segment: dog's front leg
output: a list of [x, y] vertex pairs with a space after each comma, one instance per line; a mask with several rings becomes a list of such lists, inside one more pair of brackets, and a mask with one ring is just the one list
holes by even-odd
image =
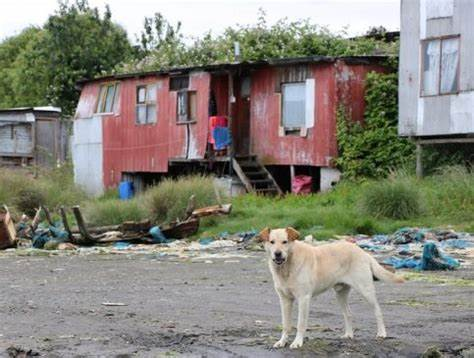
[[294, 340], [290, 346], [291, 349], [295, 349], [301, 347], [303, 343], [304, 335], [307, 328], [307, 323], [309, 312], [309, 308], [311, 296], [312, 295], [308, 294], [303, 296], [298, 297], [298, 315], [297, 334]]
[[287, 296], [282, 293], [278, 292], [280, 300], [281, 311], [282, 317], [282, 324], [283, 326], [282, 335], [279, 341], [274, 344], [273, 348], [278, 348], [285, 347], [288, 341], [289, 335], [291, 331], [292, 325], [292, 314], [293, 298]]

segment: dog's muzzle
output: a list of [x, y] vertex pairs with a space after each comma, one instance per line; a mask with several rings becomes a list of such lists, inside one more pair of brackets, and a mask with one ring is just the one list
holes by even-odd
[[280, 265], [284, 263], [287, 260], [281, 257], [277, 258], [274, 258], [273, 261], [275, 264]]

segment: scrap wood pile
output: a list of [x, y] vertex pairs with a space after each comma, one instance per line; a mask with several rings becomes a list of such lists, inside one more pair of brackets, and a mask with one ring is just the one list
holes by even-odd
[[66, 208], [60, 207], [59, 214], [61, 220], [54, 222], [48, 209], [43, 206], [37, 209], [35, 216], [31, 219], [24, 214], [19, 222], [15, 225], [7, 207], [3, 207], [0, 213], [0, 249], [16, 247], [31, 247], [39, 249], [57, 249], [61, 250], [74, 249], [78, 246], [95, 246], [124, 241], [138, 243], [154, 244], [167, 242], [171, 239], [181, 239], [191, 236], [198, 231], [200, 218], [212, 215], [228, 215], [232, 208], [232, 204], [226, 204], [194, 209], [194, 196], [191, 196], [186, 212], [186, 218], [168, 223], [161, 226], [157, 226], [149, 220], [137, 222], [124, 222], [119, 225], [96, 227], [87, 227], [79, 206], [72, 207], [71, 211], [74, 216], [77, 225], [73, 227], [69, 224]]
[[[451, 230], [441, 230], [422, 228], [401, 228], [391, 235], [376, 235], [371, 237], [360, 235], [353, 237], [346, 237], [347, 240], [355, 243], [362, 248], [369, 251], [380, 254], [391, 254], [383, 262], [396, 268], [408, 268], [418, 270], [452, 270], [458, 268], [463, 261], [474, 260], [474, 237], [468, 233], [462, 233]], [[451, 257], [456, 254], [458, 258]], [[449, 256], [446, 252], [450, 252]]]

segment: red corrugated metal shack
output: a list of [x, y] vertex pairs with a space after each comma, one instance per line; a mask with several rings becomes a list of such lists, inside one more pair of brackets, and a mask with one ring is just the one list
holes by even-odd
[[235, 175], [247, 190], [274, 193], [291, 190], [291, 177], [303, 174], [313, 177], [313, 190], [326, 190], [340, 175], [333, 167], [333, 160], [337, 155], [336, 128], [336, 111], [343, 104], [353, 120], [363, 121], [365, 76], [371, 71], [385, 72], [384, 62], [386, 58], [381, 56], [357, 57], [315, 57], [310, 57], [227, 64], [108, 76], [80, 82], [82, 90], [74, 121], [73, 155], [76, 181], [92, 193], [100, 193], [104, 188], [115, 187], [121, 180], [133, 180], [138, 187], [158, 180], [165, 175], [176, 175], [198, 171]]

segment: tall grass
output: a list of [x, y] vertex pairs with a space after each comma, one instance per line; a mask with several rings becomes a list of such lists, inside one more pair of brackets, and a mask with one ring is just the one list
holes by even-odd
[[474, 174], [465, 169], [450, 166], [432, 176], [420, 180], [406, 171], [396, 172], [386, 179], [361, 182], [344, 181], [338, 184], [332, 192], [302, 196], [288, 195], [278, 199], [247, 195], [233, 199], [234, 208], [230, 217], [216, 219], [201, 225], [202, 234], [209, 235], [217, 234], [224, 231], [235, 232], [253, 229], [259, 230], [266, 226], [273, 227], [293, 226], [304, 234], [312, 234], [317, 238], [322, 239], [342, 234], [360, 234], [390, 233], [403, 226], [416, 226], [441, 227], [452, 226], [460, 230], [474, 232]]
[[117, 225], [122, 223], [125, 221], [140, 221], [147, 218], [148, 214], [141, 200], [141, 196], [130, 200], [124, 201], [117, 198], [111, 198], [104, 200], [93, 200], [86, 203], [83, 209], [86, 222], [91, 225], [95, 225], [99, 226], [104, 225]]
[[418, 190], [410, 181], [402, 178], [388, 178], [378, 181], [372, 181], [366, 184], [360, 202], [360, 206], [363, 212], [377, 218], [383, 217], [391, 219], [404, 219], [415, 218], [420, 215], [422, 209], [421, 198]]
[[157, 222], [172, 221], [178, 218], [183, 219], [190, 197], [194, 194], [196, 207], [202, 207], [216, 204], [216, 198], [213, 181], [212, 177], [196, 175], [183, 177], [176, 179], [165, 179], [156, 186], [148, 190], [143, 197], [145, 205], [150, 214], [152, 219]]
[[30, 215], [34, 215], [34, 209], [43, 204], [53, 210], [60, 205], [70, 206], [79, 204], [87, 199], [85, 193], [75, 186], [73, 180], [72, 168], [69, 164], [62, 167], [48, 170], [44, 169], [39, 171], [37, 178], [32, 171], [28, 169], [4, 169], [0, 170], [0, 203], [8, 206], [14, 214], [18, 215], [24, 213]]

